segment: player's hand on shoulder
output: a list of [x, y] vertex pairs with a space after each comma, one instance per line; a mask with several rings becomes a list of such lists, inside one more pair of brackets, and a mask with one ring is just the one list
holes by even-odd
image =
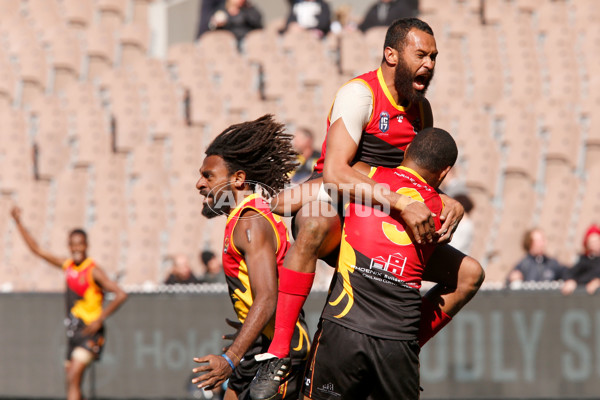
[[439, 236], [438, 243], [447, 243], [451, 241], [452, 237], [464, 215], [464, 208], [461, 203], [444, 194], [441, 194], [444, 204], [444, 208], [440, 217], [442, 224], [441, 228], [436, 232]]
[[434, 215], [425, 204], [418, 201], [413, 201], [404, 207], [400, 214], [415, 241], [420, 244], [428, 243], [432, 243], [436, 241]]

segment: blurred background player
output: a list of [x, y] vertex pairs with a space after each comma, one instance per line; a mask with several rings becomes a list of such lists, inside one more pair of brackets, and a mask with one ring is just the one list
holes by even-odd
[[[208, 355], [193, 359], [196, 363], [207, 364], [196, 368], [192, 372], [203, 374], [192, 380], [200, 388], [213, 389], [229, 379], [225, 399], [248, 399], [249, 386], [260, 364], [253, 356], [266, 352], [274, 332], [274, 316], [277, 299], [278, 276], [289, 244], [287, 229], [280, 217], [272, 214], [268, 203], [261, 195], [261, 190], [280, 191], [289, 180], [289, 173], [296, 168], [296, 156], [291, 143], [292, 136], [284, 133], [284, 126], [278, 123], [268, 114], [256, 120], [231, 126], [220, 134], [208, 147], [200, 172], [201, 176], [196, 185], [204, 199], [202, 214], [209, 219], [223, 214], [227, 216], [223, 248], [223, 265], [233, 307], [242, 326], [233, 342], [223, 355]], [[296, 322], [291, 357], [290, 379], [281, 388], [283, 398], [297, 399], [302, 383], [302, 375], [309, 346], [309, 339], [305, 322], [301, 318]]]
[[[87, 236], [84, 230], [78, 229], [71, 231], [68, 237], [68, 246], [71, 253], [71, 258], [60, 258], [40, 248], [21, 221], [21, 211], [18, 207], [14, 207], [11, 213], [19, 231], [30, 250], [36, 255], [54, 266], [62, 269], [65, 273], [66, 281], [67, 318], [66, 319], [68, 343], [65, 367], [68, 400], [81, 400], [81, 384], [84, 372], [88, 365], [99, 358], [105, 341], [104, 321], [119, 308], [126, 299], [128, 295], [98, 267], [94, 260], [87, 256]], [[115, 294], [115, 298], [103, 308], [104, 292], [111, 292]]]
[[[420, 291], [422, 277], [427, 261], [436, 248], [435, 244], [418, 244], [412, 241], [398, 213], [389, 214], [375, 208], [350, 202], [345, 214], [340, 254], [335, 275], [314, 341], [305, 381], [304, 395], [313, 400], [338, 399], [400, 399], [407, 400], [419, 398], [419, 335], [421, 296]], [[391, 190], [404, 193], [417, 201], [424, 202], [435, 215], [436, 228], [442, 227], [439, 217], [444, 205], [436, 190], [456, 160], [458, 152], [455, 142], [449, 133], [437, 128], [427, 128], [418, 134], [406, 150], [405, 158], [399, 168], [370, 167], [363, 163], [357, 168], [378, 182], [390, 185]]]

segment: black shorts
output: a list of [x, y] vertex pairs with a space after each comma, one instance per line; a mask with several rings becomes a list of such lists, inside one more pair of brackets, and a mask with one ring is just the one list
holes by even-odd
[[92, 335], [85, 335], [81, 332], [87, 325], [80, 319], [72, 317], [66, 319], [65, 323], [67, 326], [67, 337], [68, 341], [66, 359], [70, 361], [73, 350], [77, 347], [81, 347], [89, 351], [94, 355], [94, 359], [99, 360], [105, 343], [105, 331], [103, 326], [99, 331]]
[[419, 398], [420, 393], [419, 380], [419, 356], [420, 348], [417, 340], [392, 340], [375, 337], [352, 330], [327, 320], [321, 320], [312, 347], [304, 380], [303, 394], [314, 400], [324, 400], [328, 399], [345, 400], [371, 399], [375, 400], [392, 399], [414, 400]]
[[[228, 386], [238, 394], [238, 400], [250, 400], [249, 389], [250, 383], [254, 378], [260, 366], [253, 356], [267, 352], [270, 344], [270, 340], [262, 334], [245, 354], [240, 363], [236, 368], [229, 379]], [[293, 358], [291, 371], [286, 383], [284, 397], [277, 397], [280, 398], [297, 400], [301, 390], [302, 379], [306, 364], [306, 356], [300, 358]]]

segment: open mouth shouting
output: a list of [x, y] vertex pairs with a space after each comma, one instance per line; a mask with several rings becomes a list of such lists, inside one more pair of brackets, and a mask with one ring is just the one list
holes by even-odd
[[431, 81], [432, 76], [432, 72], [428, 71], [424, 72], [419, 74], [414, 78], [413, 83], [413, 88], [418, 91], [421, 92], [426, 91]]

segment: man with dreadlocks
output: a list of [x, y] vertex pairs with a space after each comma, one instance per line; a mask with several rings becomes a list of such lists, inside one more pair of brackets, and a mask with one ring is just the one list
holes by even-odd
[[[202, 374], [191, 381], [200, 388], [209, 389], [217, 387], [229, 379], [225, 400], [249, 398], [249, 385], [260, 366], [253, 356], [266, 352], [273, 336], [275, 312], [278, 288], [278, 276], [285, 255], [290, 245], [286, 228], [281, 218], [271, 213], [269, 205], [262, 195], [265, 191], [273, 193], [282, 189], [289, 180], [289, 175], [296, 167], [296, 156], [291, 143], [292, 136], [284, 133], [284, 126], [274, 121], [271, 115], [266, 115], [256, 120], [230, 126], [219, 135], [208, 147], [196, 187], [204, 198], [202, 214], [209, 219], [222, 214], [227, 216], [223, 246], [222, 260], [230, 295], [235, 312], [242, 325], [234, 341], [224, 354], [194, 358], [195, 362], [203, 365], [192, 370]], [[290, 378], [280, 389], [281, 398], [297, 399], [301, 387], [301, 381], [309, 346], [309, 340], [305, 321], [301, 315], [297, 322], [292, 343]]]

